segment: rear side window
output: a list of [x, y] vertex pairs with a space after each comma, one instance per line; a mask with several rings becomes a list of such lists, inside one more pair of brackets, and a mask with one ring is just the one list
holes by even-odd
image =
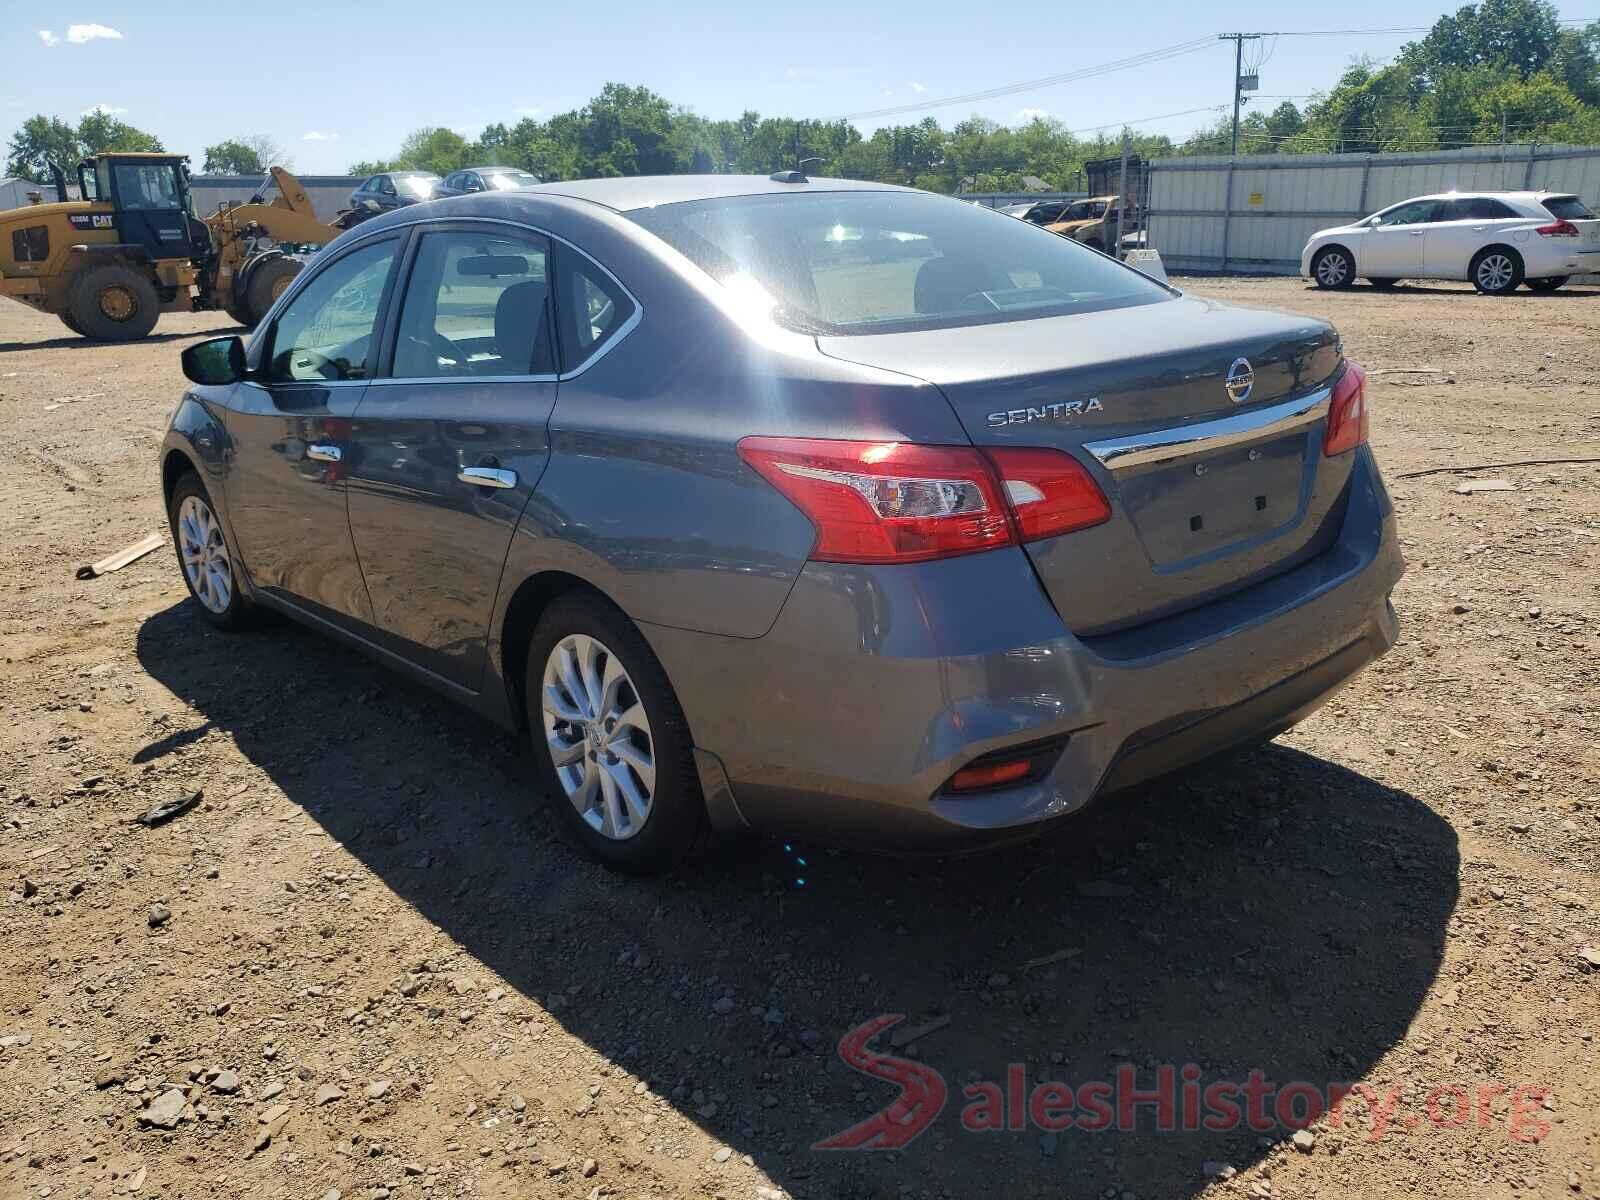
[[1465, 220], [1487, 220], [1514, 219], [1519, 215], [1504, 203], [1489, 197], [1470, 197], [1446, 202], [1436, 220], [1442, 221]]
[[1161, 302], [1173, 294], [1142, 275], [1044, 229], [948, 198], [913, 192], [844, 191], [750, 196], [666, 205], [626, 214], [674, 247], [729, 290], [745, 308], [762, 310], [780, 323], [803, 332], [830, 335], [893, 332], [1019, 320]]
[[1559, 196], [1548, 198], [1542, 202], [1544, 207], [1554, 218], [1568, 220], [1578, 220], [1595, 219], [1596, 215], [1577, 196]]
[[543, 375], [554, 373], [546, 244], [534, 235], [485, 234], [467, 229], [423, 234], [402, 303], [392, 374], [401, 378], [450, 378]]
[[605, 345], [620, 333], [634, 313], [636, 306], [616, 281], [591, 261], [571, 251], [559, 255], [558, 274], [560, 296], [558, 307], [561, 335], [562, 371], [571, 372], [597, 356]]

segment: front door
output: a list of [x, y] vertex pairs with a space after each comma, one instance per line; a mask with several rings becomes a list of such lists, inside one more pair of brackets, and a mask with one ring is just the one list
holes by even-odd
[[252, 583], [259, 589], [344, 626], [370, 623], [371, 609], [351, 544], [346, 507], [346, 477], [352, 467], [351, 420], [367, 388], [376, 348], [376, 333], [402, 242], [397, 236], [366, 243], [313, 270], [312, 276], [282, 308], [272, 326], [256, 335], [262, 342], [251, 377], [236, 387], [227, 420], [232, 456], [224, 487], [230, 523]]
[[1429, 225], [1439, 207], [1439, 201], [1423, 200], [1401, 205], [1377, 215], [1361, 237], [1358, 252], [1360, 274], [1372, 278], [1399, 278], [1419, 276], [1423, 272], [1424, 247]]
[[154, 259], [190, 258], [197, 250], [191, 243], [190, 218], [179, 174], [180, 166], [176, 161], [113, 161], [111, 167], [112, 201], [116, 210], [118, 231], [122, 242], [141, 246]]
[[536, 234], [465, 223], [431, 228], [416, 241], [400, 307], [388, 375], [370, 386], [353, 423], [349, 505], [351, 531], [373, 607], [373, 623], [380, 642], [433, 673], [472, 691], [480, 687], [488, 626], [511, 536], [548, 460], [547, 422], [556, 398], [548, 244]]

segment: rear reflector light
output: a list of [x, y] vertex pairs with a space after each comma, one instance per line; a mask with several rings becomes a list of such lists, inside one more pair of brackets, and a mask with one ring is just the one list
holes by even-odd
[[739, 442], [739, 455], [801, 510], [817, 529], [812, 560], [861, 563], [915, 562], [963, 554], [1048, 537], [1108, 520], [1111, 509], [1095, 481], [1079, 463], [1062, 452], [1038, 449], [998, 449], [986, 453], [970, 447], [784, 438], [750, 437]]
[[1553, 223], [1536, 228], [1536, 232], [1542, 237], [1580, 237], [1580, 232], [1576, 225], [1566, 219], [1559, 219]]
[[1016, 761], [967, 767], [955, 773], [950, 782], [950, 791], [970, 791], [997, 787], [1023, 780], [1030, 774], [1032, 767], [1031, 761], [1027, 758]]
[[1050, 449], [1000, 448], [986, 451], [1000, 478], [1023, 542], [1032, 541], [1099, 524], [1110, 518], [1110, 506], [1098, 485], [1081, 464], [1064, 453]]
[[1369, 429], [1368, 408], [1365, 392], [1366, 372], [1354, 362], [1347, 362], [1345, 370], [1333, 388], [1327, 427], [1324, 440], [1324, 455], [1331, 456], [1345, 452], [1367, 442]]

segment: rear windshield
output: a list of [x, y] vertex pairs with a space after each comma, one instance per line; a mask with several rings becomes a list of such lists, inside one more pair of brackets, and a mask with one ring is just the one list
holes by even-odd
[[1548, 198], [1542, 203], [1546, 210], [1557, 219], [1573, 220], [1594, 219], [1595, 215], [1577, 196], [1560, 196]]
[[818, 192], [799, 195], [765, 195], [685, 202], [625, 214], [673, 246], [745, 302], [760, 306], [780, 323], [803, 332], [832, 335], [892, 332], [1020, 320], [1156, 303], [1174, 294], [1142, 275], [1094, 251], [1024, 221], [949, 198], [914, 192]]

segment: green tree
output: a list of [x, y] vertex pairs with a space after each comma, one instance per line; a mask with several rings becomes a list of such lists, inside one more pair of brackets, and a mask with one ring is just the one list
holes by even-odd
[[88, 155], [109, 152], [162, 152], [165, 148], [159, 138], [125, 123], [112, 114], [100, 109], [94, 109], [83, 115], [78, 127], [78, 137]]
[[264, 135], [251, 135], [245, 137], [226, 140], [205, 149], [203, 172], [233, 175], [264, 175], [271, 166], [292, 167], [292, 162], [272, 139]]
[[27, 120], [13, 136], [9, 144], [6, 170], [8, 174], [35, 182], [44, 183], [51, 181], [49, 165], [53, 162], [70, 175], [75, 165], [84, 156], [84, 148], [75, 127], [59, 119], [39, 114]]

